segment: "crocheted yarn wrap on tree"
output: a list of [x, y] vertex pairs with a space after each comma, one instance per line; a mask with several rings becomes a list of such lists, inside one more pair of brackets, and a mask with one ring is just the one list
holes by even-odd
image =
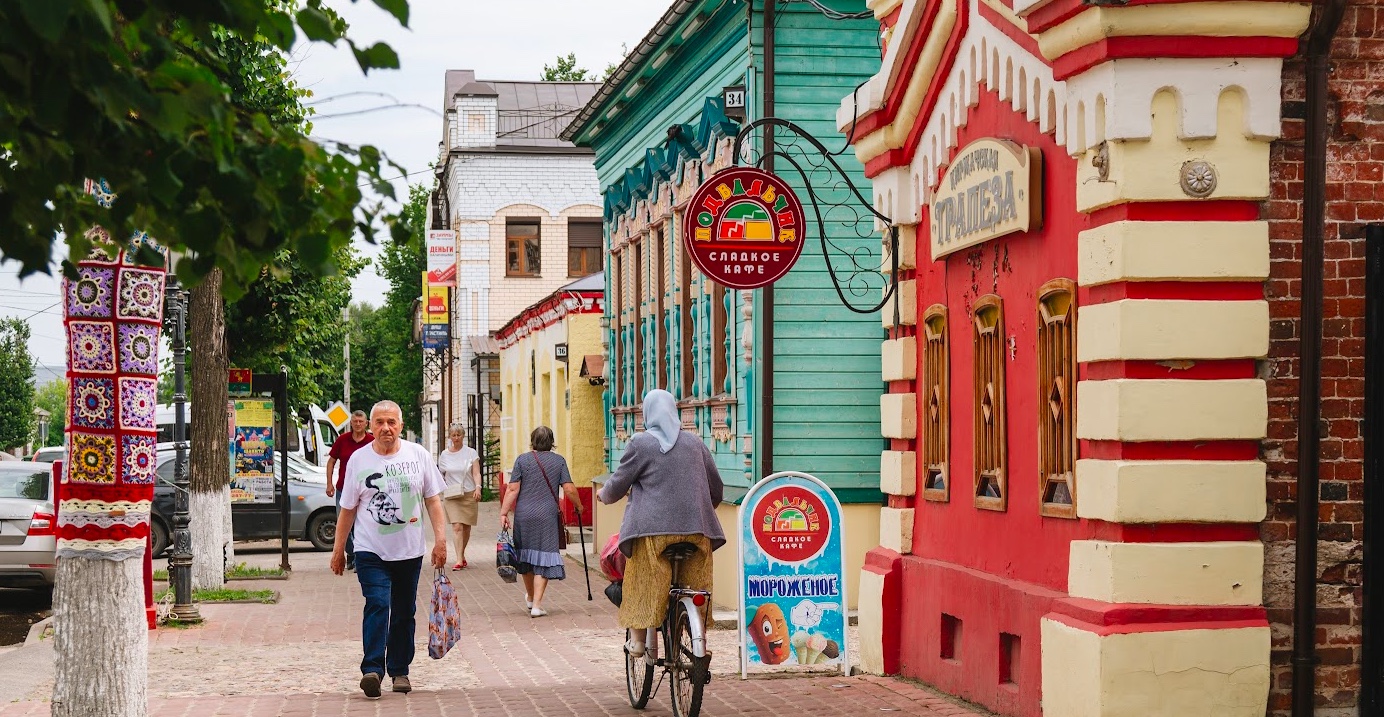
[[148, 538], [157, 454], [156, 412], [159, 333], [161, 329], [166, 273], [163, 267], [140, 266], [133, 260], [138, 247], [153, 245], [146, 235], [141, 235], [115, 257], [99, 250], [77, 266], [76, 277], [63, 279], [68, 366], [68, 451], [58, 490], [57, 555], [119, 561], [143, 556]]

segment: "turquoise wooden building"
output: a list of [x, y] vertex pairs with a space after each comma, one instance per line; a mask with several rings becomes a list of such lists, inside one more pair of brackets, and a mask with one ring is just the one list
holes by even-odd
[[[629, 436], [643, 428], [639, 405], [646, 390], [665, 387], [680, 400], [684, 428], [702, 436], [715, 456], [727, 486], [726, 501], [736, 503], [767, 468], [809, 472], [828, 483], [847, 507], [848, 552], [860, 554], [878, 542], [880, 423], [880, 350], [883, 333], [879, 313], [856, 314], [843, 307], [832, 285], [815, 231], [811, 232], [797, 266], [774, 286], [772, 357], [764, 340], [767, 315], [764, 292], [727, 289], [701, 276], [680, 246], [684, 205], [704, 178], [731, 164], [731, 145], [742, 124], [763, 115], [766, 84], [762, 2], [677, 0], [573, 122], [563, 137], [594, 150], [603, 195], [607, 285], [606, 430], [611, 470], [618, 464]], [[836, 150], [845, 142], [834, 120], [842, 99], [879, 69], [878, 25], [872, 18], [833, 20], [809, 3], [777, 3], [773, 38], [774, 115], [798, 124]], [[878, 236], [861, 237], [859, 227], [828, 223], [829, 236], [845, 246], [879, 245]], [[744, 87], [744, 118], [724, 107], [725, 88]], [[837, 158], [858, 186], [868, 187], [852, 154]], [[864, 12], [863, 0], [827, 0], [834, 11]], [[779, 173], [807, 200], [800, 180], [780, 166]], [[764, 377], [771, 377], [771, 416], [764, 408]], [[721, 512], [729, 535], [733, 530], [733, 506]], [[866, 305], [878, 300], [878, 291], [858, 301]]]

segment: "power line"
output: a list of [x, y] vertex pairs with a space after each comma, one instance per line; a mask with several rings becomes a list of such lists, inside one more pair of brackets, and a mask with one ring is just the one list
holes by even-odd
[[359, 110], [342, 112], [333, 114], [314, 115], [310, 119], [314, 121], [362, 115], [385, 110], [401, 108], [413, 108], [422, 109], [431, 113], [441, 118], [442, 114], [433, 108], [417, 103], [397, 103], [390, 105], [384, 105], [376, 107]]

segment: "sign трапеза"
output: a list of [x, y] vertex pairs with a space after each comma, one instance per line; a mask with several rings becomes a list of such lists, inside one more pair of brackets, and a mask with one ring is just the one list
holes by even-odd
[[1025, 147], [1006, 140], [985, 138], [975, 141], [960, 150], [943, 175], [930, 204], [930, 247], [933, 260], [992, 239], [1014, 233], [1032, 231], [1041, 227], [1042, 211], [1042, 157], [1039, 149]]

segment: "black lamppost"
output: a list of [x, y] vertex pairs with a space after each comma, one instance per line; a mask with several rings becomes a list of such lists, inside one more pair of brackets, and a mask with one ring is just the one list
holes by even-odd
[[167, 292], [167, 310], [173, 331], [172, 346], [174, 373], [174, 402], [175, 412], [174, 435], [174, 504], [172, 550], [169, 560], [169, 576], [174, 595], [174, 605], [169, 616], [183, 622], [202, 622], [202, 617], [193, 601], [191, 577], [192, 557], [189, 524], [189, 485], [187, 443], [185, 362], [186, 354], [186, 315], [188, 304], [188, 295], [177, 280], [170, 276]]

